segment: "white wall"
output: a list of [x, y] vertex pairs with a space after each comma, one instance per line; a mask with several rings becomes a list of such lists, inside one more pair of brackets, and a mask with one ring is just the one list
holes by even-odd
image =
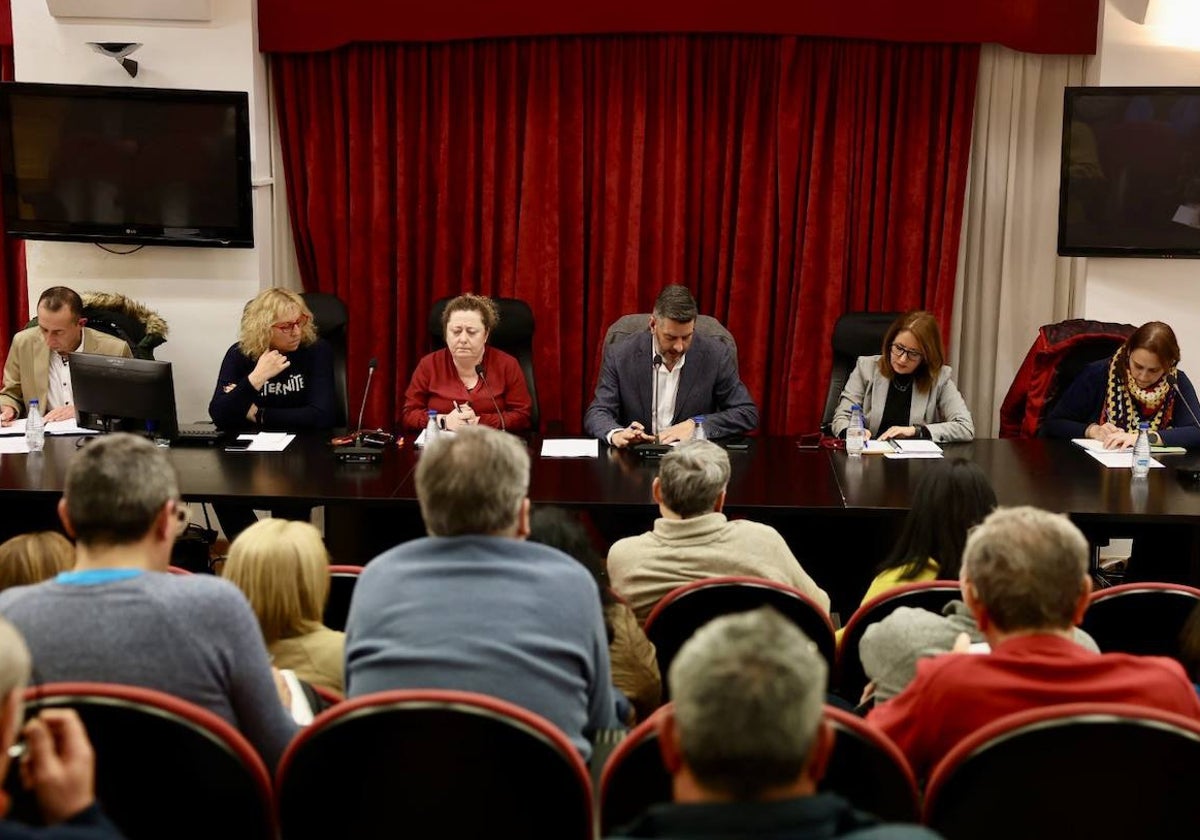
[[[1085, 314], [1092, 319], [1140, 324], [1150, 320], [1164, 320], [1172, 325], [1179, 338], [1184, 359], [1182, 367], [1194, 376], [1200, 375], [1200, 260], [1104, 259], [1088, 259]], [[1098, 85], [1200, 85], [1200, 0], [1148, 0], [1144, 26], [1128, 18], [1125, 13], [1138, 5], [1121, 0], [1107, 0], [1105, 5], [1100, 52]]]
[[[212, 21], [200, 23], [52, 18], [45, 0], [12, 0], [15, 71], [19, 81], [248, 91], [251, 111], [255, 233], [255, 249], [184, 248], [152, 246], [126, 256], [114, 255], [90, 244], [27, 242], [27, 265], [31, 304], [48, 285], [65, 284], [79, 291], [102, 290], [124, 293], [155, 309], [171, 327], [168, 342], [156, 351], [157, 358], [173, 362], [180, 421], [207, 420], [207, 406], [223, 353], [236, 338], [242, 304], [272, 281], [272, 201], [268, 125], [269, 108], [263, 59], [258, 51], [253, 0], [212, 0]], [[91, 51], [86, 41], [143, 42], [133, 57], [140, 63], [138, 76], [132, 80], [116, 62]]]

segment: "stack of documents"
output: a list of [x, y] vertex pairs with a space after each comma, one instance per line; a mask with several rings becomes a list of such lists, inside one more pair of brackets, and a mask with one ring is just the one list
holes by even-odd
[[918, 459], [939, 458], [943, 457], [943, 451], [938, 444], [930, 440], [908, 439], [893, 439], [885, 441], [871, 439], [864, 444], [863, 454], [882, 454], [891, 459]]
[[599, 442], [595, 437], [585, 439], [562, 439], [544, 440], [542, 444], [541, 456], [547, 458], [598, 458]]
[[[1109, 469], [1132, 469], [1133, 463], [1133, 448], [1105, 450], [1101, 441], [1089, 439], [1072, 439], [1074, 443], [1087, 451], [1089, 455]], [[1186, 453], [1186, 449], [1175, 447], [1152, 447], [1152, 452], [1163, 454], [1172, 454], [1175, 449], [1180, 453]], [[1151, 457], [1150, 462], [1150, 468], [1161, 468], [1165, 465]]]

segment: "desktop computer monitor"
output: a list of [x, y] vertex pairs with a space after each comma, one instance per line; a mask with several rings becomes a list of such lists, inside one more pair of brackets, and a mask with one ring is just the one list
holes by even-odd
[[77, 413], [77, 422], [82, 427], [106, 432], [125, 431], [141, 434], [151, 433], [155, 436], [173, 440], [178, 434], [172, 367], [169, 362], [71, 352], [69, 359], [72, 387]]

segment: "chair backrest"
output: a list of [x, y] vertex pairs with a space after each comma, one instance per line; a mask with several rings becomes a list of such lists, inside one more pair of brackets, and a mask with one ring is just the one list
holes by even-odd
[[1135, 329], [1134, 325], [1078, 319], [1070, 319], [1042, 326], [1014, 378], [1000, 408], [1000, 437], [1036, 437], [1043, 421], [1085, 365], [1111, 355]]
[[[143, 688], [97, 683], [56, 683], [29, 689], [26, 693], [26, 715], [50, 708], [72, 708], [80, 715], [96, 754], [96, 794], [108, 815], [128, 840], [157, 840], [166, 836], [178, 840], [209, 840], [216, 837], [244, 840], [271, 840], [275, 834], [273, 801], [270, 775], [256, 751], [240, 733], [215, 714], [167, 694]], [[13, 787], [11, 774], [7, 791], [15, 800], [10, 817], [36, 824], [38, 811], [31, 795]]]
[[647, 636], [654, 645], [663, 685], [663, 700], [669, 697], [669, 668], [678, 651], [697, 629], [716, 617], [771, 606], [795, 624], [813, 641], [832, 668], [835, 660], [835, 639], [833, 626], [826, 612], [799, 589], [765, 579], [731, 576], [695, 581], [671, 591], [656, 605], [647, 618], [644, 627]]
[[890, 325], [902, 313], [892, 312], [851, 312], [841, 315], [835, 323], [831, 340], [832, 350], [832, 361], [829, 385], [821, 423], [822, 431], [829, 432], [835, 410], [849, 375], [860, 356], [876, 355], [880, 353], [883, 339]]
[[[516, 298], [498, 297], [493, 299], [499, 311], [499, 322], [496, 328], [488, 337], [489, 344], [513, 356], [518, 361], [523, 372], [531, 399], [531, 427], [536, 433], [540, 428], [540, 407], [533, 366], [533, 353], [532, 346], [535, 324], [531, 307], [524, 301]], [[430, 351], [444, 346], [442, 322], [443, 312], [451, 297], [446, 297], [434, 302], [430, 312], [428, 322]]]
[[[638, 313], [622, 316], [610, 325], [606, 331], [601, 348], [602, 352], [609, 345], [635, 334], [647, 332], [651, 313]], [[707, 315], [697, 315], [695, 333], [720, 341], [730, 348], [735, 366], [737, 362], [737, 344], [731, 332], [716, 319]]]
[[833, 752], [819, 786], [819, 790], [834, 792], [851, 802], [856, 808], [873, 814], [886, 821], [910, 822], [916, 820], [919, 814], [917, 785], [914, 773], [902, 752], [887, 736], [853, 713], [828, 705], [825, 709], [825, 719], [833, 728], [836, 734]]
[[[168, 326], [163, 318], [142, 304], [119, 293], [89, 291], [81, 294], [83, 305], [82, 316], [88, 320], [85, 326], [118, 338], [128, 343], [134, 358], [154, 360], [154, 349], [167, 341]], [[27, 328], [37, 324], [36, 317], [26, 324]]]
[[1180, 634], [1193, 609], [1200, 603], [1200, 589], [1181, 584], [1165, 583], [1130, 583], [1096, 591], [1092, 596], [1081, 626], [1095, 640], [1101, 651], [1166, 656], [1180, 659]]
[[330, 589], [323, 616], [323, 624], [330, 629], [342, 631], [345, 627], [352, 596], [363, 567], [356, 565], [331, 565], [329, 570], [330, 574]]
[[464, 838], [495, 836], [567, 840], [592, 837], [591, 786], [587, 768], [567, 737], [545, 719], [504, 701], [464, 691], [402, 690], [366, 695], [340, 704], [320, 714], [286, 749], [275, 778], [283, 840], [394, 836]]
[[[820, 790], [835, 792], [848, 800], [858, 809], [870, 812], [887, 821], [914, 821], [918, 814], [916, 781], [912, 771], [900, 750], [884, 735], [854, 715], [827, 705], [824, 711], [826, 721], [834, 728], [836, 735], [833, 752], [820, 786]], [[672, 801], [671, 776], [663, 764], [658, 742], [658, 724], [665, 707], [633, 729], [611, 754], [603, 769], [599, 787], [599, 801], [601, 833], [607, 835], [635, 819], [652, 805]]]
[[[925, 792], [924, 822], [947, 839], [998, 840], [1078, 837], [1093, 840], [1125, 840], [1132, 837], [1200, 837], [1200, 808], [1196, 808], [1195, 793], [1200, 787], [1200, 724], [1184, 716], [1132, 705], [1081, 703], [1047, 707], [1009, 715], [982, 728], [959, 744], [935, 768]], [[1104, 794], [1113, 791], [1114, 777], [1121, 780], [1119, 791], [1109, 800]]]
[[312, 313], [318, 333], [332, 348], [335, 389], [335, 427], [348, 428], [350, 423], [347, 370], [348, 310], [344, 302], [335, 295], [327, 293], [307, 292], [301, 295], [306, 305]]
[[838, 646], [837, 657], [838, 662], [836, 683], [840, 696], [857, 703], [868, 681], [860, 657], [859, 644], [868, 626], [882, 620], [901, 606], [925, 609], [940, 614], [946, 604], [961, 597], [961, 588], [957, 581], [935, 580], [904, 584], [882, 593], [859, 607], [844, 626]]
[[174, 575], [189, 576], [193, 574], [193, 572], [185, 568], [174, 565], [168, 565], [167, 572]]

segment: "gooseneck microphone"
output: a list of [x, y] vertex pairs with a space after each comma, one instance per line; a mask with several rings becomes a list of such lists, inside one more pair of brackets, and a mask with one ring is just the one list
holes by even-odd
[[501, 430], [506, 432], [506, 426], [503, 414], [500, 410], [495, 395], [486, 379], [483, 365], [480, 363], [475, 366], [475, 371], [479, 378], [487, 389], [500, 422]]
[[370, 387], [377, 364], [377, 358], [373, 357], [369, 360], [368, 369], [368, 378], [364, 390], [363, 398], [361, 404], [355, 436], [355, 441], [356, 445], [361, 445], [362, 428], [365, 409]]
[[1194, 423], [1200, 428], [1200, 419], [1198, 419], [1196, 414], [1178, 386], [1178, 377], [1176, 373], [1168, 373], [1165, 377], [1167, 382], [1175, 392], [1181, 401], [1185, 406]]
[[654, 387], [651, 422], [651, 430], [653, 437], [657, 440], [659, 432], [658, 426], [659, 400], [660, 402], [659, 389], [658, 371], [663, 362], [661, 354], [655, 353], [652, 359], [652, 368], [654, 379]]

